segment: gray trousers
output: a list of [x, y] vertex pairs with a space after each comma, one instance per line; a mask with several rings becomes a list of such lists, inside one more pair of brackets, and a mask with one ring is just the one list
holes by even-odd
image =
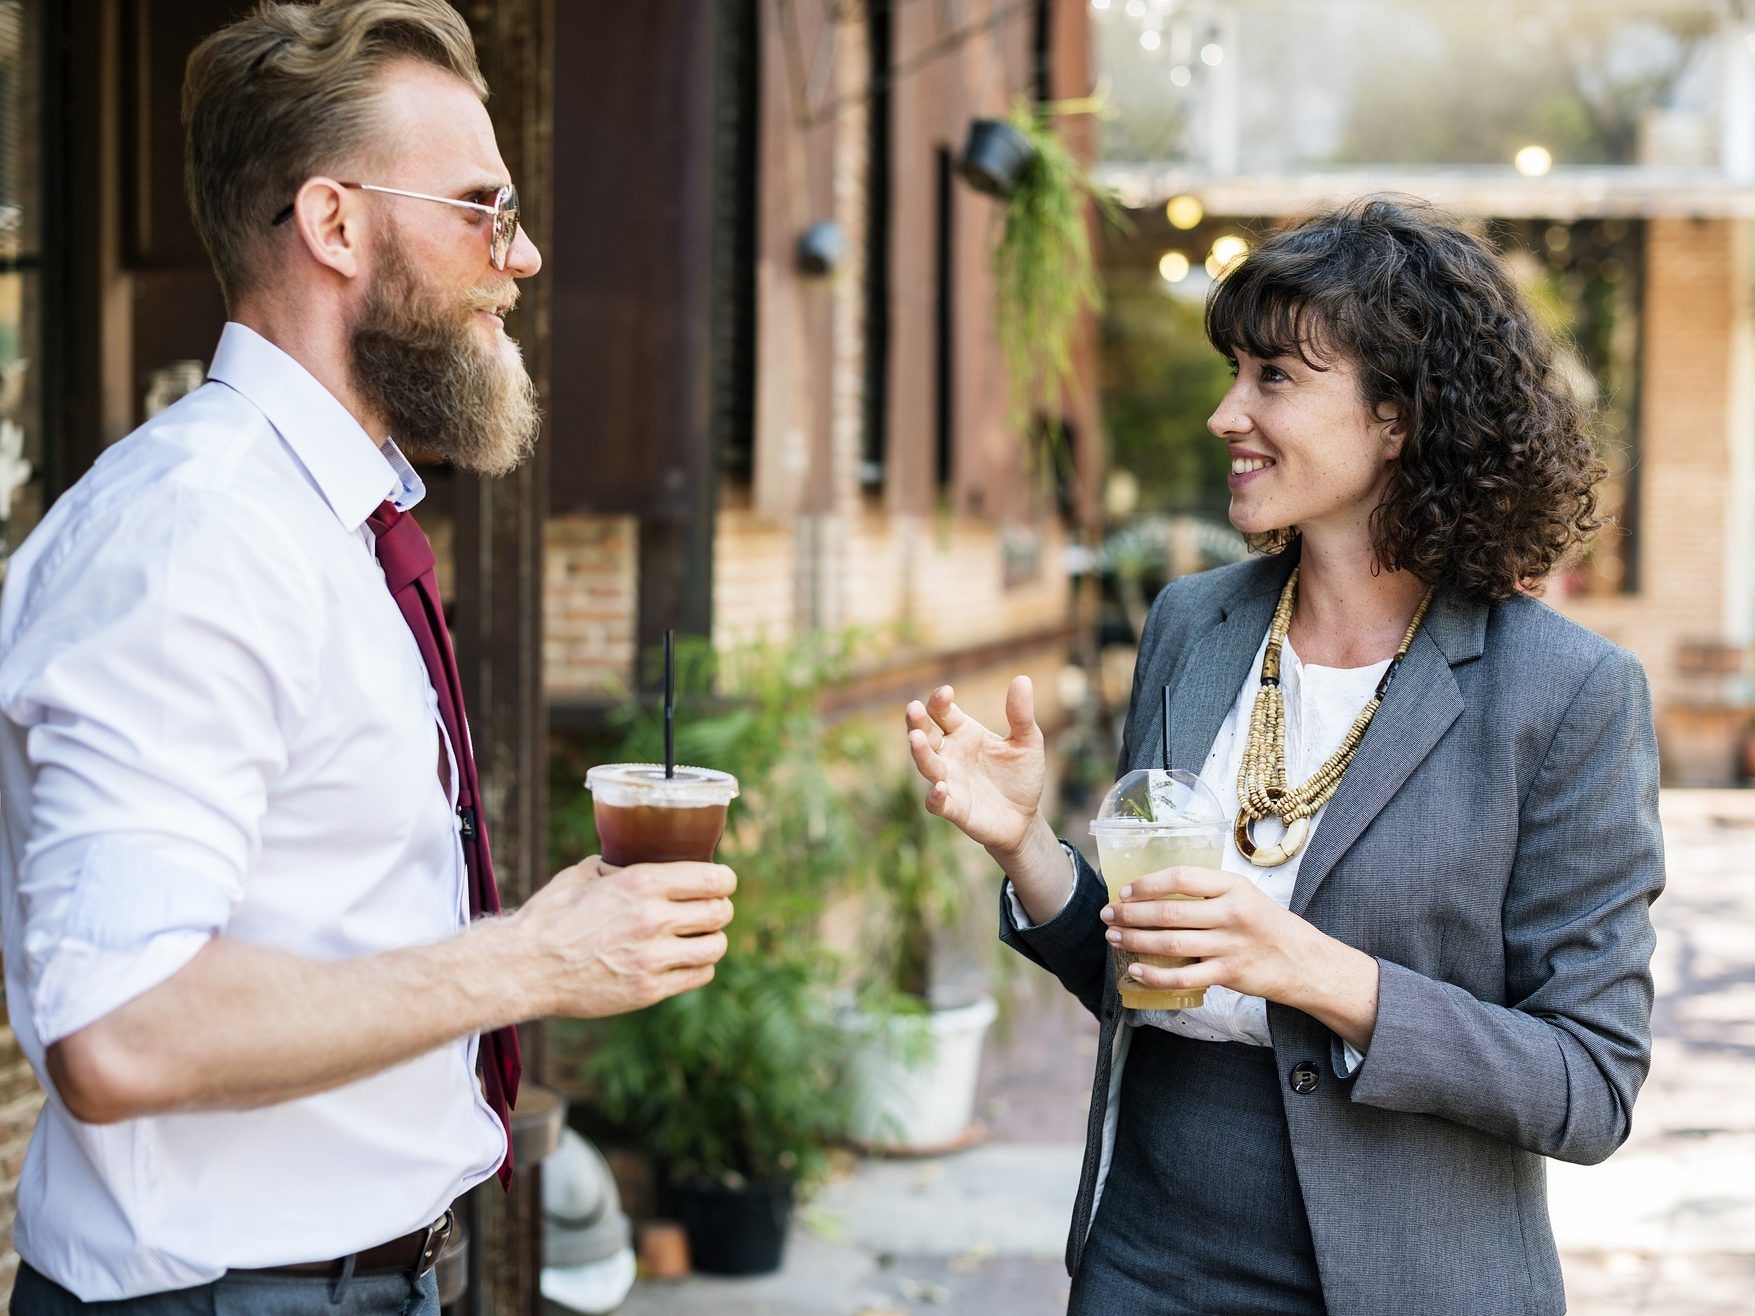
[[1069, 1313], [1081, 1316], [1322, 1316], [1326, 1308], [1279, 1091], [1280, 1080], [1272, 1049], [1236, 1043], [1195, 1041], [1150, 1026], [1135, 1029], [1124, 1072], [1112, 1165], [1071, 1291]]
[[98, 1316], [439, 1316], [436, 1274], [430, 1272], [417, 1280], [407, 1275], [352, 1276], [347, 1279], [232, 1272], [212, 1283], [191, 1288], [112, 1301], [85, 1302], [21, 1261], [15, 1282], [10, 1309], [14, 1316], [72, 1316], [76, 1313]]

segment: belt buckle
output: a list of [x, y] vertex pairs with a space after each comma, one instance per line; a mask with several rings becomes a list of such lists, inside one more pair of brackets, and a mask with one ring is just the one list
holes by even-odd
[[454, 1213], [449, 1207], [440, 1218], [427, 1227], [424, 1235], [415, 1273], [416, 1278], [423, 1278], [435, 1268], [440, 1254], [449, 1241], [454, 1229]]

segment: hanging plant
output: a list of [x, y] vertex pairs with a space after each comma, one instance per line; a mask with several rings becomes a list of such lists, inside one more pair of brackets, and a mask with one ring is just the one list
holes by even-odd
[[[1084, 314], [1102, 309], [1103, 295], [1091, 243], [1086, 203], [1093, 202], [1104, 219], [1120, 228], [1126, 223], [1116, 196], [1096, 184], [1057, 131], [1056, 120], [1072, 113], [1104, 113], [1101, 97], [1075, 101], [1034, 103], [1020, 99], [1005, 122], [1032, 147], [1033, 155], [1018, 174], [1006, 203], [1003, 232], [994, 255], [996, 329], [1009, 376], [1014, 425], [1027, 426], [1037, 414], [1058, 418], [1063, 390], [1080, 388], [1072, 359], [1073, 342]], [[1058, 439], [1059, 426], [1051, 423], [1048, 438]]]

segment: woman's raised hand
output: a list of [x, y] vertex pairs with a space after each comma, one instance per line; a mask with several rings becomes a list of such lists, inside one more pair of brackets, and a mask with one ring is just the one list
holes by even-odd
[[1014, 851], [1022, 845], [1037, 817], [1046, 778], [1044, 739], [1035, 719], [1030, 678], [1020, 675], [1011, 682], [1005, 704], [1007, 731], [1002, 737], [966, 715], [953, 701], [953, 688], [942, 685], [925, 702], [911, 701], [906, 708], [907, 737], [914, 764], [930, 785], [925, 801], [928, 811], [949, 820], [974, 840], [998, 852]]

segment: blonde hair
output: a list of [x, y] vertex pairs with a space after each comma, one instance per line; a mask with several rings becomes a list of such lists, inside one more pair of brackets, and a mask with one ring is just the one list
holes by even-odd
[[250, 15], [211, 34], [189, 55], [183, 90], [182, 115], [186, 138], [185, 184], [195, 226], [207, 249], [228, 305], [252, 287], [272, 221], [309, 177], [338, 168], [370, 145], [378, 122], [374, 96], [384, 67], [397, 60], [419, 60], [455, 75], [485, 101], [488, 93], [465, 20], [446, 0], [320, 0], [314, 4], [265, 2]]

